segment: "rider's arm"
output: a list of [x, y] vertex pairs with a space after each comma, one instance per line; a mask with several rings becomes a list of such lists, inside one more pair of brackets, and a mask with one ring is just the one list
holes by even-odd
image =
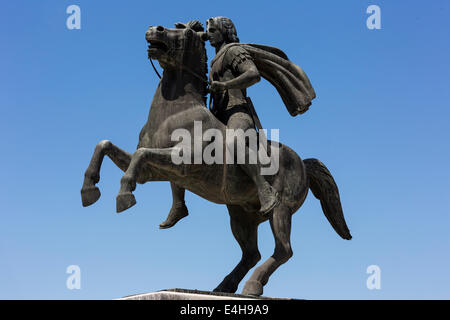
[[231, 80], [220, 82], [213, 81], [210, 88], [214, 91], [216, 90], [241, 89], [245, 89], [256, 83], [260, 81], [260, 75], [258, 70], [251, 57], [247, 51], [241, 47], [236, 46], [229, 49], [226, 54], [225, 60], [229, 62], [226, 62], [237, 76]]
[[225, 85], [226, 89], [245, 89], [256, 83], [260, 81], [260, 75], [258, 70], [252, 60], [247, 59], [247, 60], [240, 62], [236, 69], [240, 75], [235, 78], [231, 80], [225, 81]]

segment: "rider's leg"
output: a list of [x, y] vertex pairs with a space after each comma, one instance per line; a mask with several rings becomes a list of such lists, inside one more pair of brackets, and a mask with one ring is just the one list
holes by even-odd
[[[280, 198], [278, 193], [264, 178], [261, 174], [261, 165], [259, 161], [255, 164], [247, 163], [250, 153], [257, 153], [257, 150], [250, 149], [248, 144], [245, 145], [246, 161], [244, 164], [239, 164], [243, 170], [254, 182], [258, 190], [258, 194], [261, 205], [260, 212], [263, 215], [268, 213], [280, 203]], [[244, 112], [236, 112], [230, 116], [227, 122], [227, 129], [241, 129], [245, 132], [247, 129], [254, 128], [253, 121], [250, 115]], [[237, 137], [232, 141], [227, 141], [227, 144], [230, 148], [234, 148], [237, 144]]]
[[171, 182], [172, 198], [173, 198], [172, 207], [170, 211], [166, 220], [159, 225], [160, 229], [165, 229], [169, 228], [173, 226], [181, 219], [188, 215], [188, 210], [185, 204], [184, 198], [185, 196], [185, 189], [178, 186], [175, 183]]

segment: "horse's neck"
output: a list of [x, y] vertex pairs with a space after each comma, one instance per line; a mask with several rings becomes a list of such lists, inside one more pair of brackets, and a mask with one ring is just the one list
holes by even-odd
[[[176, 104], [180, 102], [183, 103], [187, 100], [195, 100], [199, 99], [203, 97], [204, 85], [201, 80], [196, 77], [185, 70], [165, 70], [159, 86], [159, 89], [161, 94], [161, 98], [167, 102], [167, 103]], [[186, 105], [183, 107], [187, 108], [190, 107]]]
[[205, 101], [204, 97], [205, 85], [201, 80], [187, 73], [180, 70], [174, 71], [165, 71], [162, 78], [154, 95], [147, 121], [140, 133], [138, 147], [159, 147], [160, 143], [157, 133], [159, 129], [166, 121], [170, 117], [178, 113], [200, 106], [205, 106]]
[[200, 105], [205, 105], [205, 101], [203, 93], [204, 89], [204, 85], [200, 80], [189, 74], [180, 70], [172, 71], [165, 70], [157, 90], [154, 95], [150, 110], [147, 124], [153, 129], [149, 130], [156, 130], [169, 117], [176, 114], [190, 109]]

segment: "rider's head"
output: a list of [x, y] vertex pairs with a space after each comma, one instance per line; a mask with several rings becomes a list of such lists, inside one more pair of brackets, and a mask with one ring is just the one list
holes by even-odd
[[226, 44], [235, 42], [239, 42], [237, 35], [236, 29], [231, 19], [224, 17], [214, 17], [216, 18], [211, 18], [207, 20], [207, 28], [208, 38], [210, 42], [213, 47], [220, 47], [224, 43]]

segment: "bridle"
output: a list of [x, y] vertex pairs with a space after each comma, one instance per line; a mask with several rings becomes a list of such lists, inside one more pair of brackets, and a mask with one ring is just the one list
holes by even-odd
[[[209, 92], [209, 88], [210, 82], [207, 80], [206, 80], [184, 64], [182, 64], [181, 67], [181, 69], [186, 71], [193, 76], [201, 81], [206, 84], [206, 91]], [[162, 79], [161, 75], [160, 75], [155, 66], [151, 58], [149, 59], [154, 70], [159, 79]], [[212, 96], [212, 94], [210, 93], [209, 106], [208, 108], [211, 110]]]
[[[206, 80], [191, 69], [185, 65], [182, 64], [180, 68], [186, 71], [204, 83], [208, 86], [210, 84], [208, 80]], [[159, 79], [162, 79], [161, 75], [160, 75], [155, 66], [152, 60], [153, 59], [149, 59], [154, 70]]]

